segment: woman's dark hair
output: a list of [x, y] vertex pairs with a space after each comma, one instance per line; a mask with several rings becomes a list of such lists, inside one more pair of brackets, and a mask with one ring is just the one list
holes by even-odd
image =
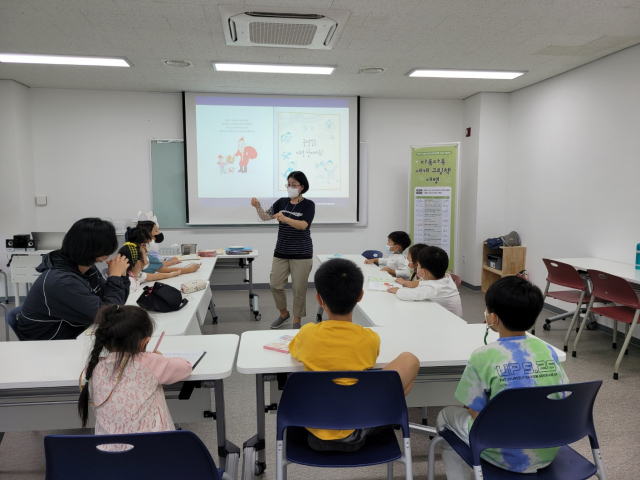
[[153, 240], [153, 236], [150, 229], [143, 227], [136, 226], [135, 228], [127, 230], [126, 241], [139, 244], [144, 243], [148, 243]]
[[89, 408], [89, 384], [94, 370], [100, 359], [100, 355], [105, 348], [111, 353], [116, 353], [116, 361], [114, 367], [114, 373], [120, 369], [126, 355], [135, 355], [143, 351], [142, 342], [153, 334], [155, 325], [148, 313], [142, 308], [135, 306], [120, 306], [111, 304], [103, 306], [97, 313], [95, 324], [96, 324], [94, 345], [86, 369], [86, 381], [82, 389], [78, 403], [78, 412], [84, 429], [87, 423]]
[[317, 292], [323, 300], [330, 311], [335, 314], [342, 315], [350, 313], [355, 307], [361, 295], [364, 282], [364, 276], [362, 270], [352, 261], [345, 259], [331, 259], [320, 266], [314, 276], [315, 285]]
[[110, 255], [118, 248], [118, 242], [114, 225], [109, 221], [103, 220], [99, 218], [85, 218], [75, 222], [65, 235], [61, 249], [62, 254], [75, 264], [88, 267], [94, 265], [98, 257]]
[[405, 232], [401, 231], [394, 231], [389, 234], [388, 237], [395, 245], [399, 245], [402, 247], [402, 251], [406, 250], [411, 244], [411, 239], [409, 235]]
[[536, 285], [516, 275], [500, 278], [490, 286], [485, 295], [485, 301], [488, 313], [495, 313], [508, 331], [525, 331], [531, 328], [534, 324], [543, 307], [544, 302], [541, 290]]
[[408, 256], [410, 256], [413, 261], [412, 263], [417, 263], [418, 261], [418, 257], [421, 250], [429, 246], [423, 243], [417, 243], [410, 247], [408, 251]]
[[135, 228], [138, 229], [145, 229], [151, 232], [156, 225], [155, 222], [148, 220], [144, 220], [142, 221], [138, 221]]
[[287, 180], [291, 178], [293, 178], [297, 181], [302, 185], [304, 185], [304, 187], [300, 194], [302, 194], [306, 193], [309, 189], [309, 184], [308, 180], [306, 176], [303, 172], [299, 171], [293, 171], [288, 175]]
[[138, 261], [143, 261], [143, 254], [140, 244], [130, 245], [134, 242], [130, 242], [119, 249], [118, 254], [122, 255], [129, 261], [129, 265], [126, 272], [130, 272], [134, 268]]
[[440, 279], [444, 277], [449, 265], [449, 258], [446, 252], [439, 247], [432, 246], [428, 246], [423, 248], [418, 255], [418, 262], [420, 267], [429, 271], [436, 279]]

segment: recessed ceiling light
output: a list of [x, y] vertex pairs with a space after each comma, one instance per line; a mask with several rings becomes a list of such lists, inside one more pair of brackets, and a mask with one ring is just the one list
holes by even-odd
[[415, 69], [407, 74], [410, 77], [424, 77], [447, 78], [459, 78], [490, 79], [514, 79], [528, 72], [522, 71], [499, 71], [477, 70], [465, 70], [443, 69]]
[[128, 60], [122, 57], [92, 57], [78, 56], [56, 55], [24, 54], [8, 53], [0, 53], [0, 62], [9, 63], [38, 64], [65, 65], [94, 66], [131, 67], [132, 65]]
[[384, 72], [386, 68], [378, 67], [366, 67], [359, 70], [359, 73], [366, 74], [379, 74]]
[[191, 65], [191, 63], [187, 61], [179, 60], [168, 60], [164, 62], [164, 63], [169, 66], [178, 67], [187, 67]]
[[308, 74], [329, 75], [333, 73], [336, 67], [332, 66], [304, 65], [267, 64], [249, 63], [214, 62], [213, 67], [216, 71], [233, 72], [269, 73], [294, 74]]

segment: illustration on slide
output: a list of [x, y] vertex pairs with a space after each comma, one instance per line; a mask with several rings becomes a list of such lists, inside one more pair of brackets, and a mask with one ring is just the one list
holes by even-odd
[[305, 172], [309, 180], [318, 191], [340, 191], [346, 179], [341, 157], [342, 142], [341, 114], [337, 113], [298, 112], [278, 112], [277, 122], [278, 126], [278, 172], [282, 177], [287, 178], [288, 174], [295, 170], [300, 170]]
[[291, 135], [292, 136], [290, 132], [286, 132], [286, 133], [281, 135], [280, 138], [281, 142], [284, 143], [289, 143], [291, 139]]
[[289, 167], [284, 173], [283, 176], [286, 180], [288, 178], [289, 174], [295, 171], [295, 162], [290, 162]]
[[235, 154], [236, 157], [240, 157], [238, 173], [247, 173], [247, 167], [250, 159], [254, 159], [258, 156], [257, 152], [254, 148], [250, 146], [246, 146], [245, 141], [243, 136], [239, 141], [238, 146], [238, 150]]
[[235, 163], [235, 157], [232, 155], [227, 155], [226, 158], [221, 155], [218, 155], [218, 159], [217, 164], [219, 166], [221, 174], [234, 173], [234, 167], [230, 167]]

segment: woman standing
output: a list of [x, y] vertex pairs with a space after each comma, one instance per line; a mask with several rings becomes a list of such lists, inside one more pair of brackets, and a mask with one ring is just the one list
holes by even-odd
[[285, 288], [289, 275], [291, 275], [293, 294], [293, 329], [299, 329], [301, 325], [301, 318], [306, 316], [306, 296], [309, 276], [313, 263], [313, 248], [310, 232], [310, 227], [315, 215], [315, 202], [301, 196], [309, 190], [309, 184], [306, 176], [301, 171], [293, 171], [288, 175], [286, 186], [289, 198], [280, 198], [266, 212], [261, 208], [259, 201], [254, 197], [250, 203], [256, 208], [261, 219], [266, 220], [274, 218], [279, 221], [278, 235], [270, 277], [270, 286], [277, 308], [280, 312], [280, 316], [272, 323], [271, 328], [279, 328], [290, 319], [290, 313], [287, 307]]

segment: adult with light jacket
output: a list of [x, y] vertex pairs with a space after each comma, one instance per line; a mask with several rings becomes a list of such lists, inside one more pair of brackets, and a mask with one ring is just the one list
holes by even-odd
[[315, 215], [315, 203], [302, 195], [309, 190], [309, 183], [304, 173], [300, 171], [293, 171], [288, 175], [286, 187], [288, 196], [277, 200], [266, 212], [261, 206], [259, 201], [254, 197], [250, 204], [256, 208], [259, 216], [262, 220], [276, 219], [279, 223], [278, 235], [274, 255], [270, 277], [270, 286], [277, 308], [280, 312], [279, 317], [271, 324], [271, 328], [280, 328], [291, 316], [287, 306], [285, 287], [290, 274], [293, 293], [293, 328], [298, 330], [301, 326], [301, 318], [306, 316], [306, 297], [309, 276], [313, 265], [313, 246], [310, 232], [310, 228]]
[[[124, 305], [128, 297], [130, 284], [127, 274], [128, 262], [123, 256], [117, 255], [112, 260], [106, 260], [118, 247], [115, 229], [112, 223], [98, 218], [85, 218], [76, 222], [66, 234], [61, 248], [43, 256], [42, 264], [35, 269], [40, 273], [29, 292], [17, 320], [17, 331], [21, 340], [58, 340], [75, 338], [93, 324], [97, 313], [101, 306], [108, 304]], [[107, 261], [109, 275], [106, 281], [94, 264]]]

